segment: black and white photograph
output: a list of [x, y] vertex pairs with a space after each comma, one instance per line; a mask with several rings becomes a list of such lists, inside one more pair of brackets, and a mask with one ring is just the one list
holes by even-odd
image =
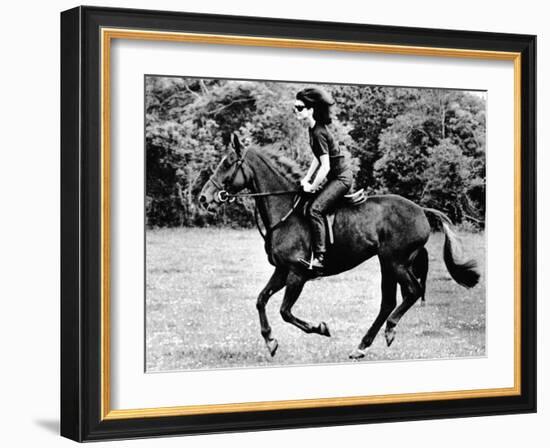
[[290, 81], [205, 78], [151, 74], [144, 77], [145, 127], [145, 371], [149, 373], [194, 370], [413, 360], [486, 357], [485, 215], [486, 209], [486, 92], [423, 87], [308, 83]]

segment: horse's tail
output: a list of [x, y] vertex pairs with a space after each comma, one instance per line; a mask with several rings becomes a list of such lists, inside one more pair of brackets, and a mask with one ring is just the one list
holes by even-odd
[[473, 259], [462, 261], [458, 261], [462, 252], [462, 246], [460, 240], [453, 230], [450, 218], [440, 211], [432, 208], [423, 208], [424, 212], [433, 215], [440, 222], [445, 234], [445, 239], [443, 255], [447, 269], [452, 278], [459, 284], [467, 288], [472, 288], [478, 283], [480, 275], [478, 269], [477, 262]]

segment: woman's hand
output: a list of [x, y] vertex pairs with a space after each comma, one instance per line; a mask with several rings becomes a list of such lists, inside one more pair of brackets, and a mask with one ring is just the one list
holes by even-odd
[[304, 192], [308, 193], [312, 193], [313, 191], [313, 189], [312, 184], [306, 181], [302, 181], [301, 184]]

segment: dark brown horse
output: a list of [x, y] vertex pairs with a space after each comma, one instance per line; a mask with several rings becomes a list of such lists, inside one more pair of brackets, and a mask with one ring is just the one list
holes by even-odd
[[[358, 206], [342, 205], [336, 212], [333, 226], [335, 243], [328, 246], [323, 275], [333, 275], [349, 270], [375, 255], [379, 258], [382, 276], [382, 301], [378, 315], [350, 357], [356, 359], [363, 357], [383, 324], [386, 322], [385, 335], [388, 347], [395, 339], [395, 328], [401, 318], [424, 292], [428, 258], [425, 245], [430, 235], [431, 228], [426, 215], [431, 214], [441, 225], [445, 234], [444, 260], [449, 273], [456, 282], [466, 287], [474, 287], [480, 279], [475, 260], [458, 261], [456, 257], [461, 244], [450, 227], [451, 223], [448, 217], [438, 210], [423, 208], [398, 195], [380, 195], [370, 197]], [[222, 160], [202, 190], [199, 199], [202, 205], [209, 208], [236, 196], [238, 191], [248, 188], [255, 196], [259, 213], [266, 229], [265, 246], [269, 261], [276, 269], [257, 299], [257, 304], [262, 334], [272, 357], [277, 350], [278, 342], [273, 336], [265, 311], [266, 304], [273, 294], [286, 287], [280, 312], [283, 319], [307, 333], [331, 336], [326, 322], [314, 325], [293, 315], [292, 310], [306, 282], [315, 276], [298, 261], [311, 257], [310, 232], [307, 222], [300, 213], [293, 211], [296, 195], [291, 193], [295, 191], [300, 177], [295, 164], [274, 151], [252, 147], [243, 151], [237, 137], [233, 137], [233, 149]], [[404, 301], [397, 307], [396, 288], [399, 283]]]

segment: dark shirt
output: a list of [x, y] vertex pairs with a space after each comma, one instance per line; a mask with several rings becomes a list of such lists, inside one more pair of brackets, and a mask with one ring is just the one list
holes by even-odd
[[351, 177], [351, 169], [345, 154], [335, 142], [332, 136], [325, 125], [317, 124], [314, 127], [309, 129], [309, 138], [312, 151], [319, 162], [321, 155], [329, 154], [330, 168], [327, 178], [328, 180], [336, 179], [349, 180]]

